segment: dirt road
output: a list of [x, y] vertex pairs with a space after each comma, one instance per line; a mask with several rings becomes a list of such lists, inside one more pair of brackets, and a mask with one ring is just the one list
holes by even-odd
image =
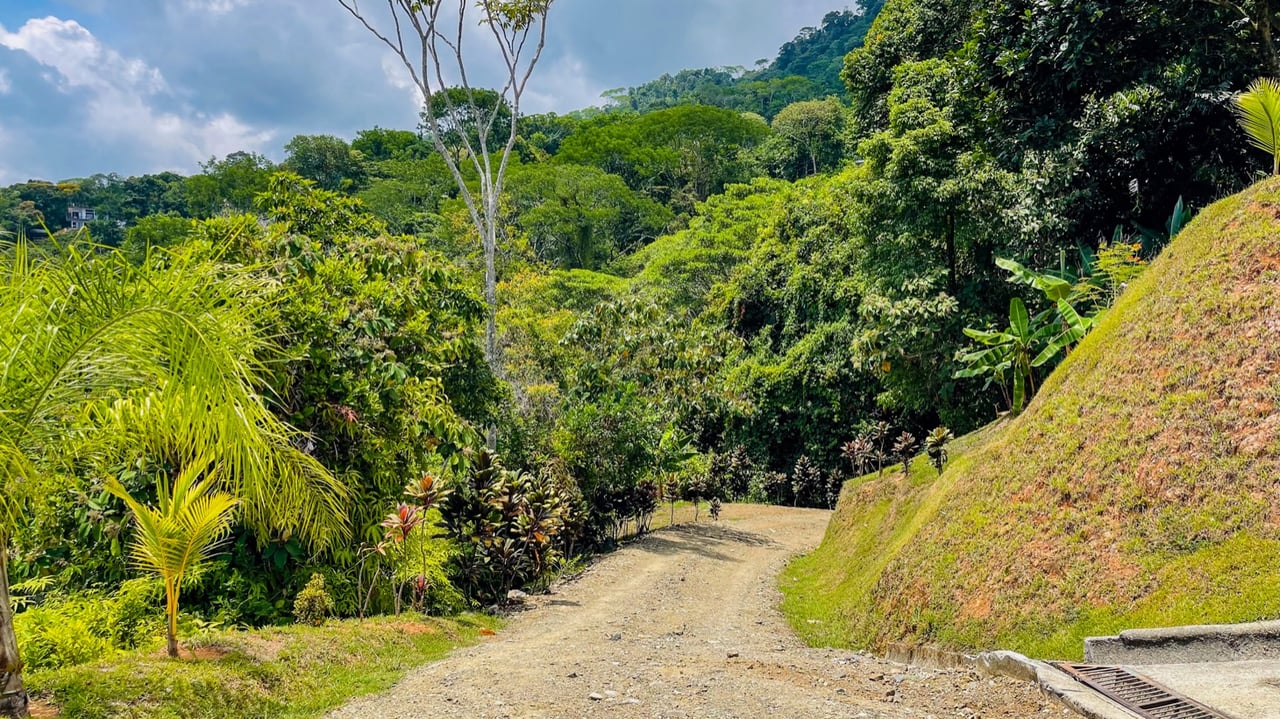
[[929, 672], [886, 663], [850, 652], [807, 649], [791, 633], [779, 611], [775, 578], [787, 559], [818, 544], [830, 514], [824, 511], [731, 505], [719, 522], [667, 529], [599, 560], [580, 578], [532, 601], [535, 607], [516, 616], [497, 637], [414, 672], [388, 693], [366, 697], [330, 715], [336, 718], [395, 719], [571, 719], [597, 717], [665, 719], [878, 717], [1062, 717], [1065, 710], [1028, 684], [981, 678], [965, 672]]

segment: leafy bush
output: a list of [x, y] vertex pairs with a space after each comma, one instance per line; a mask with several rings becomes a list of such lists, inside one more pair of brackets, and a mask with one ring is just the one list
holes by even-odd
[[29, 669], [53, 669], [78, 665], [104, 657], [114, 650], [110, 635], [113, 601], [97, 595], [85, 595], [77, 598], [55, 600], [23, 612], [15, 617], [15, 629], [20, 653]]
[[782, 504], [789, 487], [789, 480], [786, 474], [779, 472], [768, 471], [757, 473], [751, 477], [747, 495], [748, 500], [755, 503], [770, 504]]
[[748, 496], [752, 477], [758, 472], [757, 467], [743, 446], [738, 445], [726, 453], [716, 454], [712, 459], [709, 471], [715, 479], [716, 484], [723, 488], [724, 495], [729, 498], [740, 499]]
[[161, 594], [161, 587], [154, 579], [140, 578], [126, 581], [117, 592], [109, 622], [110, 638], [115, 646], [122, 649], [131, 649], [140, 646], [144, 640], [157, 634], [162, 626], [161, 614], [158, 610], [158, 604]]
[[162, 592], [158, 583], [150, 579], [126, 580], [115, 595], [92, 593], [71, 596], [45, 595], [43, 603], [28, 608], [15, 616], [15, 625], [20, 654], [30, 669], [49, 669], [73, 666], [99, 659], [118, 649], [134, 649], [162, 633], [164, 623], [159, 601]]
[[825, 488], [822, 472], [807, 455], [802, 455], [795, 464], [790, 480], [790, 486], [793, 506], [819, 506], [816, 502], [818, 495], [822, 496], [821, 503], [825, 503]]
[[546, 575], [572, 539], [564, 534], [566, 527], [579, 526], [580, 521], [573, 516], [578, 510], [572, 496], [561, 488], [546, 474], [536, 475], [504, 469], [497, 457], [486, 450], [480, 450], [470, 468], [438, 499], [442, 528], [458, 549], [452, 564], [457, 583], [472, 600], [491, 601], [503, 599], [508, 590], [534, 582]]
[[293, 611], [296, 622], [316, 626], [322, 626], [329, 617], [333, 614], [335, 606], [334, 601], [326, 589], [324, 577], [317, 573], [312, 575], [307, 585], [296, 597]]

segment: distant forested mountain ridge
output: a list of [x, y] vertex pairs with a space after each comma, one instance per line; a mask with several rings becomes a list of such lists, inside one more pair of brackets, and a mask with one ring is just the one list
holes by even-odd
[[605, 93], [612, 109], [624, 109], [642, 113], [687, 104], [707, 104], [745, 112], [754, 112], [770, 119], [789, 104], [844, 93], [845, 87], [840, 75], [846, 54], [863, 45], [863, 40], [883, 5], [885, 0], [866, 0], [855, 10], [832, 11], [826, 15], [819, 26], [803, 28], [797, 37], [783, 45], [775, 61], [759, 60], [754, 71], [736, 66], [682, 70], [674, 75], [666, 74], [657, 79], [636, 87], [622, 88]]
[[757, 75], [758, 80], [784, 79], [793, 76], [806, 77], [826, 92], [844, 94], [846, 87], [840, 76], [846, 55], [863, 44], [864, 39], [884, 4], [884, 0], [864, 0], [857, 11], [847, 10], [827, 13], [820, 26], [803, 28], [797, 37], [783, 45], [773, 63]]

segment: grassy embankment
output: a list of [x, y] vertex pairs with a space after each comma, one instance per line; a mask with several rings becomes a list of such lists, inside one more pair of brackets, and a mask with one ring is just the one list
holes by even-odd
[[782, 577], [784, 608], [800, 635], [813, 644], [876, 649], [899, 639], [968, 650], [1004, 647], [1041, 657], [1079, 658], [1083, 637], [1132, 627], [1244, 621], [1280, 617], [1280, 364], [1280, 180], [1270, 180], [1205, 209], [1126, 292], [1094, 331], [1047, 380], [1025, 414], [956, 441], [950, 466], [941, 477], [920, 458], [906, 477], [899, 471], [849, 482], [820, 550], [795, 562]]
[[202, 641], [192, 654], [184, 648], [182, 660], [168, 659], [159, 645], [134, 652], [120, 652], [104, 660], [70, 668], [31, 673], [27, 678], [39, 714], [87, 719], [126, 717], [130, 719], [299, 719], [318, 716], [356, 696], [385, 690], [412, 668], [443, 657], [449, 650], [476, 642], [483, 631], [495, 629], [498, 620], [478, 615], [468, 615], [452, 620], [401, 617], [333, 622], [320, 628], [302, 626], [219, 632]]

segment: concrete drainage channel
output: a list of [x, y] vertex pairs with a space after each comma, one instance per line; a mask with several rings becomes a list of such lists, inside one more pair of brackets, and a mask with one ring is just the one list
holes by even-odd
[[1048, 664], [1006, 650], [970, 656], [905, 645], [891, 645], [886, 657], [894, 662], [941, 668], [969, 667], [987, 676], [1005, 676], [1037, 683], [1044, 692], [1088, 719], [1280, 719], [1280, 621], [1233, 625], [1218, 625], [1132, 630], [1113, 637], [1089, 638], [1085, 643], [1085, 663]]
[[1035, 660], [1012, 651], [999, 651], [970, 655], [957, 654], [926, 647], [916, 647], [908, 645], [891, 645], [886, 654], [887, 660], [903, 664], [942, 669], [968, 667], [982, 675], [1008, 677], [1037, 684], [1044, 693], [1055, 698], [1068, 707], [1087, 719], [1138, 719], [1138, 715], [1131, 713], [1051, 664]]
[[1145, 719], [1231, 719], [1213, 709], [1176, 692], [1136, 672], [1123, 667], [1061, 663], [1057, 663], [1058, 667], [1077, 680]]

